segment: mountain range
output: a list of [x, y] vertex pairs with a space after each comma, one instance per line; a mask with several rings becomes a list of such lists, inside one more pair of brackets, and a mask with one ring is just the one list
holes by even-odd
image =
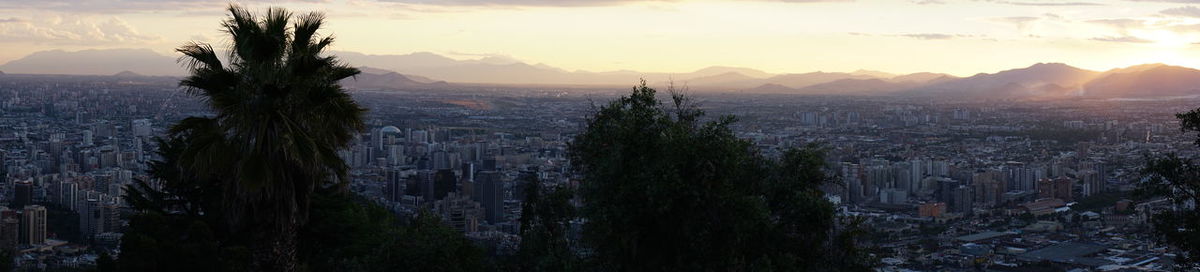
[[[692, 91], [856, 95], [915, 95], [1014, 99], [1033, 98], [1088, 97], [1104, 98], [1125, 97], [1170, 97], [1200, 95], [1200, 70], [1162, 64], [1147, 64], [1102, 71], [1092, 71], [1058, 63], [1038, 63], [1027, 67], [963, 77], [937, 73], [892, 74], [884, 72], [865, 70], [850, 72], [822, 72], [774, 74], [750, 68], [715, 66], [684, 73], [649, 73], [625, 70], [605, 72], [571, 71], [543, 64], [530, 64], [506, 57], [485, 57], [476, 59], [460, 60], [426, 52], [398, 55], [371, 55], [353, 52], [331, 52], [345, 62], [360, 68], [363, 73], [343, 83], [350, 88], [402, 89], [409, 88], [444, 89], [476, 85], [558, 86], [563, 87], [625, 87], [644, 79], [654, 85], [669, 83], [688, 86]], [[0, 74], [38, 74], [113, 75], [118, 77], [157, 76], [182, 76], [186, 71], [172, 58], [147, 49], [109, 49], [105, 50], [62, 51], [58, 50], [37, 52], [16, 60], [0, 65]]]

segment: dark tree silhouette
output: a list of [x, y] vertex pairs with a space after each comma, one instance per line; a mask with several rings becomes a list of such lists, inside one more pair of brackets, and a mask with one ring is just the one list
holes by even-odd
[[756, 151], [750, 142], [736, 137], [727, 126], [736, 120], [730, 115], [701, 123], [704, 113], [692, 105], [686, 96], [672, 90], [672, 106], [664, 106], [656, 97], [656, 91], [643, 83], [627, 95], [607, 104], [588, 120], [588, 126], [570, 145], [570, 160], [583, 177], [579, 192], [582, 198], [583, 237], [600, 269], [608, 271], [784, 271], [868, 270], [865, 255], [854, 248], [854, 232], [839, 229], [839, 218], [833, 214], [833, 205], [824, 199], [817, 187], [833, 181], [825, 175], [823, 152], [812, 147], [790, 151], [779, 161], [766, 159]]
[[524, 193], [526, 198], [522, 205], [522, 215], [520, 219], [520, 232], [521, 240], [516, 258], [517, 271], [539, 272], [544, 271], [579, 271], [582, 264], [572, 249], [569, 235], [570, 221], [575, 218], [575, 207], [569, 202], [575, 193], [568, 188], [560, 187], [544, 188], [539, 179], [533, 174], [522, 176], [526, 184]]
[[[1175, 264], [1179, 270], [1193, 270], [1200, 269], [1200, 215], [1195, 208], [1196, 203], [1200, 203], [1200, 167], [1194, 158], [1182, 158], [1173, 153], [1163, 157], [1149, 159], [1143, 171], [1146, 178], [1140, 183], [1135, 195], [1140, 199], [1147, 200], [1163, 197], [1169, 199], [1171, 208], [1154, 212], [1152, 216], [1153, 229], [1160, 240], [1179, 249]], [[1175, 115], [1181, 122], [1181, 132], [1200, 132], [1200, 109]], [[1193, 144], [1200, 146], [1200, 135]]]
[[318, 188], [343, 183], [348, 168], [335, 151], [346, 146], [356, 132], [363, 129], [362, 116], [364, 110], [339, 86], [338, 81], [356, 75], [359, 71], [323, 54], [333, 40], [332, 36], [321, 38], [317, 34], [325, 19], [321, 13], [311, 13], [295, 16], [286, 10], [273, 8], [262, 14], [255, 14], [236, 6], [228, 8], [230, 16], [222, 25], [231, 40], [227, 66], [209, 44], [191, 43], [178, 49], [192, 74], [179, 83], [191, 94], [201, 97], [216, 114], [212, 117], [193, 117], [185, 119], [171, 128], [171, 133], [187, 140], [179, 157], [179, 164], [186, 170], [220, 181], [226, 222], [249, 235], [255, 271], [294, 271], [296, 263], [296, 238], [298, 229], [307, 219], [310, 195]]

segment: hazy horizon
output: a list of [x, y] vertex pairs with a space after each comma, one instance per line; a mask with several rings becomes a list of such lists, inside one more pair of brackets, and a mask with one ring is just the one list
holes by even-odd
[[[711, 66], [747, 67], [777, 74], [822, 71], [848, 72], [863, 69], [892, 73], [935, 72], [964, 76], [994, 72], [1044, 62], [1057, 62], [1099, 71], [1149, 62], [1200, 68], [1195, 42], [1200, 42], [1200, 9], [1190, 2], [1169, 0], [1049, 1], [952, 1], [926, 0], [900, 1], [629, 1], [607, 0], [571, 1], [234, 1], [258, 12], [269, 6], [285, 7], [295, 12], [321, 11], [331, 19], [325, 33], [338, 37], [338, 50], [384, 55], [430, 52], [460, 60], [484, 58], [515, 59], [531, 64], [543, 64], [572, 71], [688, 72]], [[147, 48], [169, 56], [172, 49], [191, 40], [222, 44], [220, 29], [209, 22], [223, 15], [224, 1], [44, 1], [38, 2], [0, 1], [0, 45], [8, 49], [0, 53], [0, 64], [40, 51], [127, 48]]]

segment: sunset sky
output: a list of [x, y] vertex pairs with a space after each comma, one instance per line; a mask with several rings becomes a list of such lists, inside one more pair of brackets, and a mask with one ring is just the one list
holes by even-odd
[[[1155, 62], [1200, 68], [1200, 0], [1050, 0], [952, 0], [762, 1], [484, 0], [312, 0], [308, 1], [248, 1], [239, 3], [256, 10], [280, 5], [296, 11], [324, 11], [330, 19], [326, 32], [339, 38], [334, 49], [372, 54], [403, 54], [426, 51], [461, 59], [501, 56], [573, 70], [604, 71], [684, 72], [714, 65], [750, 67], [776, 73], [869, 69], [897, 73], [928, 71], [965, 75], [1026, 66], [1038, 62], [1060, 62], [1095, 70]], [[191, 0], [86, 0], [76, 1], [54, 0], [26, 1], [0, 0], [0, 64], [37, 51], [53, 49], [149, 48], [164, 54], [188, 40], [223, 42], [218, 27], [224, 16], [225, 1]]]

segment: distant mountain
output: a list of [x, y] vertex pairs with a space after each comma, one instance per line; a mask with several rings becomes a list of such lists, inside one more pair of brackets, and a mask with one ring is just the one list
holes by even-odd
[[1122, 69], [1116, 69], [1105, 72], [1104, 75], [1085, 84], [1077, 94], [1092, 97], [1125, 97], [1129, 98], [1144, 97], [1164, 97], [1200, 95], [1200, 70], [1190, 68], [1157, 64], [1135, 66]]
[[958, 78], [952, 75], [938, 73], [920, 72], [918, 73], [909, 74], [905, 75], [901, 75], [889, 78], [888, 81], [895, 82], [905, 82], [924, 83], [929, 84], [936, 83]]
[[765, 83], [777, 84], [791, 88], [799, 88], [846, 79], [871, 79], [876, 78], [871, 76], [847, 73], [833, 72], [810, 72], [812, 73], [792, 74], [785, 74], [772, 77], [765, 79]]
[[895, 77], [898, 75], [885, 72], [870, 70], [861, 69], [849, 73], [851, 74], [868, 76], [878, 78], [890, 78]]
[[770, 77], [775, 75], [758, 70], [747, 68], [720, 66], [713, 66], [686, 73], [651, 73], [625, 70], [600, 72], [584, 71], [571, 71], [543, 64], [531, 64], [507, 57], [488, 57], [471, 60], [458, 60], [426, 52], [398, 55], [370, 55], [353, 52], [336, 51], [332, 52], [345, 62], [360, 66], [374, 67], [409, 75], [418, 75], [458, 83], [532, 85], [569, 85], [624, 86], [634, 84], [642, 79], [655, 84], [664, 84], [670, 81], [702, 89], [713, 86], [728, 87], [751, 87], [764, 84], [753, 80]]
[[143, 77], [145, 76], [131, 71], [123, 71], [112, 75], [115, 77]]
[[[397, 72], [393, 71], [378, 68], [362, 66], [357, 68], [364, 74], [368, 74], [383, 75]], [[446, 82], [444, 81], [436, 80], [426, 77], [416, 75], [412, 75], [404, 74], [404, 77], [415, 82], [422, 83], [431, 83]]]
[[[1200, 95], [1200, 70], [1161, 64], [1145, 64], [1099, 72], [1082, 69], [1059, 63], [1040, 63], [1027, 67], [991, 73], [982, 73], [963, 78], [937, 73], [917, 73], [900, 75], [868, 70], [849, 72], [823, 72], [775, 74], [749, 68], [722, 66], [714, 66], [683, 73], [651, 73], [625, 70], [601, 72], [571, 71], [543, 64], [530, 64], [506, 56], [492, 56], [473, 59], [456, 59], [426, 52], [397, 55], [371, 55], [352, 52], [339, 51], [332, 53], [363, 71], [357, 78], [343, 82], [350, 88], [445, 88], [459, 84], [549, 86], [626, 87], [643, 79], [655, 85], [668, 83], [683, 84], [696, 91], [728, 91], [770, 93], [867, 95], [872, 94], [929, 95], [975, 98], [1004, 98], [1009, 99], [1079, 97], [1167, 97]], [[104, 49], [100, 50], [65, 51], [55, 50], [38, 52], [0, 65], [0, 69], [10, 74], [110, 75], [121, 80], [138, 80], [161, 81], [172, 79], [157, 76], [182, 76], [186, 70], [172, 58], [147, 49]]]
[[886, 80], [875, 78], [870, 79], [843, 79], [825, 83], [817, 84], [798, 89], [795, 93], [810, 94], [832, 94], [855, 95], [864, 95], [888, 93], [907, 89], [915, 87], [921, 84], [916, 82], [909, 81], [899, 82], [891, 82]]
[[1059, 63], [1039, 63], [1028, 67], [1003, 71], [992, 74], [982, 73], [970, 77], [954, 79], [916, 88], [912, 93], [925, 94], [939, 94], [963, 96], [992, 97], [1018, 97], [1058, 95], [1065, 90], [1081, 88], [1083, 84], [1100, 74], [1094, 71], [1086, 70]]
[[680, 82], [676, 79], [676, 83], [684, 83], [689, 86], [695, 86], [705, 88], [723, 88], [743, 88], [752, 86], [762, 79], [745, 75], [738, 72], [727, 72], [721, 74], [697, 77], [684, 80]]
[[744, 92], [751, 93], [795, 93], [796, 89], [781, 85], [777, 84], [769, 83], [753, 88], [745, 89]]
[[148, 49], [105, 49], [103, 50], [86, 50], [69, 52], [60, 50], [43, 51], [34, 53], [19, 59], [0, 65], [0, 69], [10, 73], [27, 74], [57, 74], [80, 75], [111, 75], [119, 71], [127, 71], [145, 75], [166, 76], [179, 76], [186, 73], [181, 65], [176, 63], [175, 58], [162, 55]]
[[430, 89], [439, 89], [449, 87], [449, 83], [442, 81], [435, 81], [424, 77], [405, 75], [398, 73], [375, 68], [363, 67], [360, 74], [354, 77], [345, 79], [341, 81], [342, 85], [348, 88], [394, 89], [409, 89], [413, 88]]
[[736, 73], [753, 78], [767, 78], [775, 75], [759, 70], [739, 67], [717, 66], [710, 66], [687, 74], [687, 76], [699, 77], [716, 75], [730, 73]]

